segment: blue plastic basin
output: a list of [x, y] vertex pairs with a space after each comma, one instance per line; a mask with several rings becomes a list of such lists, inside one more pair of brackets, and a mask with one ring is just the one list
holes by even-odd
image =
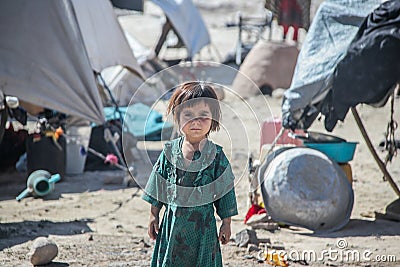
[[343, 163], [351, 161], [353, 159], [356, 147], [357, 143], [359, 142], [350, 142], [328, 143], [308, 143], [304, 142], [304, 146], [315, 149], [325, 154], [334, 161], [338, 162], [339, 163]]

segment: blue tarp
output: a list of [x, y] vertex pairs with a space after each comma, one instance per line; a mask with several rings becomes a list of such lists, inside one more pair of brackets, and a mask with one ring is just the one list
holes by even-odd
[[[168, 122], [164, 122], [161, 114], [153, 110], [149, 107], [141, 103], [137, 103], [128, 107], [119, 107], [119, 111], [124, 119], [124, 129], [126, 129], [132, 134], [139, 140], [157, 141], [161, 140], [161, 136], [163, 131], [171, 132], [174, 125]], [[115, 107], [105, 107], [104, 111], [107, 122], [109, 120], [119, 119], [120, 116]]]

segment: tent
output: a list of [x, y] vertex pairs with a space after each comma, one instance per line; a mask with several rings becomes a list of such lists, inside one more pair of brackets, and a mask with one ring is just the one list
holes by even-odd
[[[386, 166], [377, 154], [370, 140], [356, 109], [357, 104], [364, 103], [379, 107], [385, 105], [389, 95], [393, 93], [396, 84], [400, 84], [400, 2], [396, 0], [385, 1], [381, 3], [375, 0], [362, 1], [356, 0], [332, 0], [322, 3], [314, 19], [298, 59], [290, 90], [286, 91], [282, 106], [282, 124], [284, 128], [299, 129], [308, 129], [320, 112], [325, 115], [325, 128], [331, 132], [339, 119], [343, 121], [349, 109], [350, 109], [370, 151], [382, 172], [398, 196], [400, 196], [400, 190], [387, 170]], [[393, 118], [387, 132], [391, 131], [390, 137], [387, 141], [391, 147], [387, 150], [393, 155], [395, 145], [394, 134], [395, 124]]]
[[[132, 36], [126, 31], [124, 33], [126, 38], [133, 53], [145, 76], [150, 77], [144, 84], [142, 78], [136, 74], [121, 66], [112, 66], [102, 70], [101, 74], [112, 93], [115, 101], [119, 106], [126, 106], [133, 103], [142, 103], [151, 106], [167, 91], [175, 84], [171, 84], [171, 76], [165, 79], [161, 79], [163, 75], [157, 75], [157, 78], [154, 74], [160, 70], [169, 67], [166, 65], [161, 67], [162, 61], [156, 57], [152, 57], [153, 50], [147, 48], [134, 36]], [[171, 71], [164, 71], [172, 76], [177, 76]], [[160, 68], [155, 68], [154, 64], [160, 65]]]
[[285, 128], [296, 128], [307, 129], [312, 123], [319, 113], [317, 105], [320, 101], [324, 99], [332, 87], [332, 83], [334, 71], [338, 63], [343, 59], [346, 54], [347, 49], [357, 32], [359, 27], [366, 16], [375, 8], [379, 5], [380, 1], [376, 0], [361, 1], [359, 0], [327, 0], [321, 4], [316, 14], [310, 27], [298, 57], [290, 88], [285, 93], [282, 105], [282, 121]]
[[297, 47], [293, 45], [289, 45], [284, 43], [260, 40], [256, 44], [250, 51], [240, 67], [239, 72], [243, 75], [237, 75], [232, 85], [233, 90], [238, 93], [243, 97], [248, 97], [262, 93], [265, 94], [272, 94], [272, 91], [278, 88], [288, 88], [290, 85], [296, 63], [296, 60], [299, 52]]
[[107, 0], [44, 0], [40, 1], [18, 0], [5, 0], [0, 2], [0, 89], [7, 95], [13, 95], [24, 101], [96, 122], [101, 123], [105, 121], [102, 102], [96, 83], [95, 74], [107, 67], [115, 65], [122, 65], [137, 75], [143, 77], [143, 73], [131, 51], [114, 13], [111, 3]]
[[[386, 1], [365, 18], [348, 48], [345, 56], [337, 65], [333, 76], [332, 89], [322, 104], [321, 111], [325, 116], [325, 128], [329, 131], [334, 128], [338, 120], [343, 121], [349, 109], [360, 103], [370, 104], [376, 107], [384, 106], [390, 96], [394, 91], [397, 83], [400, 83], [400, 1], [392, 1]], [[351, 90], [348, 89], [351, 84]]]
[[199, 12], [191, 0], [176, 0], [166, 1], [156, 0], [152, 0], [152, 2], [159, 6], [164, 12], [174, 28], [179, 35], [187, 49], [188, 54], [188, 58], [193, 58], [202, 48], [210, 43], [210, 37], [206, 26]]

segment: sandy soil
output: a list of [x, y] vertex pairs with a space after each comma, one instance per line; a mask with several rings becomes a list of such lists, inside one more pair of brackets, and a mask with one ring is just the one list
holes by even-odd
[[[34, 239], [40, 236], [47, 236], [56, 242], [59, 248], [59, 254], [49, 266], [149, 266], [153, 244], [147, 236], [147, 221], [149, 214], [149, 205], [140, 199], [142, 191], [137, 188], [124, 186], [123, 181], [126, 174], [122, 171], [88, 172], [81, 175], [68, 176], [57, 184], [54, 192], [43, 198], [28, 197], [19, 202], [14, 199], [25, 187], [26, 175], [16, 173], [0, 173], [0, 266], [31, 266], [26, 256]], [[337, 242], [347, 242], [349, 250], [366, 254], [372, 261], [347, 259], [339, 260], [329, 260], [328, 256], [321, 260], [308, 262], [311, 266], [400, 266], [400, 247], [399, 243], [400, 223], [392, 221], [375, 218], [375, 211], [385, 213], [385, 207], [398, 198], [387, 182], [383, 181], [381, 172], [369, 152], [352, 116], [349, 113], [344, 123], [339, 123], [333, 133], [350, 141], [359, 142], [354, 159], [351, 163], [354, 179], [353, 185], [355, 200], [350, 222], [342, 229], [333, 233], [316, 235], [305, 229], [294, 227], [285, 227], [275, 231], [257, 230], [257, 236], [261, 239], [270, 239], [271, 243], [281, 246], [287, 251], [314, 251], [319, 255], [324, 250], [338, 250]], [[224, 100], [224, 111], [223, 123], [228, 130], [212, 136], [214, 140], [224, 146], [230, 157], [237, 180], [236, 187], [239, 215], [232, 219], [233, 235], [246, 228], [243, 220], [248, 208], [247, 158], [250, 152], [257, 157], [259, 153], [259, 122], [273, 116], [280, 116], [280, 99], [258, 96], [246, 100], [247, 106], [238, 98], [227, 96]], [[227, 1], [218, 1], [219, 11], [205, 7], [200, 9], [206, 19], [214, 42], [222, 54], [233, 48], [236, 37], [236, 29], [222, 27], [226, 18], [234, 15], [238, 8], [250, 12], [263, 3], [257, 0], [253, 6], [244, 1], [234, 7]], [[159, 11], [151, 5], [147, 9], [144, 15], [125, 16], [121, 18], [122, 26], [136, 36], [147, 46], [154, 46], [160, 27]], [[389, 118], [389, 105], [378, 109], [367, 106], [359, 106], [358, 110], [364, 122], [371, 139], [376, 147], [383, 138]], [[222, 247], [224, 266], [269, 266], [265, 263], [259, 263], [254, 257], [256, 253], [247, 252], [246, 248], [238, 248], [233, 241]], [[152, 166], [145, 161], [146, 151], [139, 149], [137, 164], [139, 182], [145, 180]], [[396, 181], [400, 186], [400, 158], [396, 157], [388, 169]], [[323, 132], [323, 123], [317, 120], [311, 129]], [[153, 144], [154, 150], [149, 151], [150, 158], [154, 160], [158, 153], [157, 146]], [[379, 256], [396, 262], [375, 261]], [[229, 112], [229, 107], [235, 107], [236, 114]], [[238, 128], [244, 129], [248, 132], [243, 136]], [[300, 263], [290, 262], [290, 266], [301, 266]], [[144, 26], [140, 29], [134, 28], [134, 24]], [[400, 104], [400, 99], [396, 99], [396, 107]], [[379, 152], [380, 158], [384, 157], [385, 153]], [[396, 118], [400, 110], [396, 109]], [[197, 1], [201, 5], [205, 1]], [[226, 138], [227, 133], [231, 139]]]

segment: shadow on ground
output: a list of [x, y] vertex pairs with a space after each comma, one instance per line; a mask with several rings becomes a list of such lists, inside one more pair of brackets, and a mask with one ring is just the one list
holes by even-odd
[[52, 262], [44, 266], [49, 267], [64, 267], [71, 266], [67, 263], [59, 262]]
[[380, 236], [400, 236], [400, 222], [385, 220], [377, 219], [373, 221], [367, 220], [355, 219], [351, 219], [347, 225], [343, 228], [337, 231], [330, 233], [321, 233], [315, 234], [309, 233], [303, 234], [306, 235], [318, 237], [336, 238], [353, 237]]
[[0, 223], [0, 251], [8, 247], [11, 247], [18, 244], [21, 244], [34, 239], [41, 236], [58, 235], [71, 235], [80, 234], [93, 231], [88, 227], [88, 223], [94, 222], [90, 219], [84, 219], [82, 220], [77, 220], [66, 222], [54, 222], [46, 220], [38, 221], [28, 221], [9, 223]]

